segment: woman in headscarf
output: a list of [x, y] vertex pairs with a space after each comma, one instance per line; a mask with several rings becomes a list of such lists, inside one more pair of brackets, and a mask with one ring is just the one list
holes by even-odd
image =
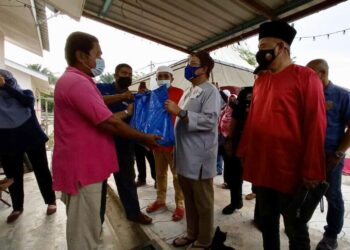
[[22, 90], [13, 76], [9, 71], [0, 69], [0, 155], [5, 174], [8, 179], [13, 179], [14, 183], [9, 188], [10, 195], [12, 200], [13, 210], [7, 219], [7, 223], [14, 222], [23, 212], [24, 193], [23, 186], [23, 161], [24, 153], [27, 153], [32, 166], [42, 195], [46, 204], [48, 203], [47, 216], [56, 212], [55, 194], [52, 188], [52, 180], [48, 165], [45, 143], [47, 142], [48, 138], [41, 128], [34, 111], [35, 99], [31, 90]]

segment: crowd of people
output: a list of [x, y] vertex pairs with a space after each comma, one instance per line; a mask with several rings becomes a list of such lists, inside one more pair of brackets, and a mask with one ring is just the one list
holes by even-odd
[[[348, 91], [332, 83], [328, 78], [329, 67], [324, 59], [314, 59], [304, 67], [293, 63], [290, 54], [291, 46], [297, 31], [284, 21], [270, 21], [262, 24], [259, 29], [259, 43], [256, 58], [259, 66], [255, 70], [256, 79], [253, 87], [242, 88], [238, 94], [220, 90], [208, 80], [215, 63], [208, 52], [202, 51], [191, 54], [183, 75], [192, 84], [186, 91], [172, 86], [174, 76], [173, 69], [161, 65], [156, 72], [156, 79], [159, 86], [167, 85], [168, 99], [164, 103], [164, 109], [171, 115], [175, 134], [175, 145], [168, 147], [159, 145], [160, 136], [141, 132], [128, 125], [134, 113], [134, 96], [129, 89], [132, 82], [132, 67], [125, 63], [115, 66], [114, 83], [97, 83], [92, 79], [101, 74], [105, 67], [98, 39], [88, 33], [74, 32], [66, 39], [65, 56], [68, 66], [65, 72], [57, 81], [54, 96], [54, 147], [52, 163], [52, 178], [48, 167], [45, 144], [48, 139], [40, 127], [35, 114], [33, 93], [22, 89], [10, 72], [0, 69], [0, 155], [6, 178], [0, 185], [9, 188], [13, 206], [13, 210], [7, 219], [8, 224], [16, 221], [23, 211], [23, 154], [27, 154], [32, 164], [49, 216], [57, 211], [54, 190], [62, 193], [61, 199], [66, 206], [67, 222], [66, 233], [68, 249], [97, 249], [99, 243], [106, 205], [107, 180], [112, 173], [128, 220], [146, 225], [152, 223], [152, 218], [141, 211], [136, 187], [146, 184], [146, 171], [145, 156], [148, 160], [157, 193], [155, 199], [145, 208], [148, 214], [166, 208], [167, 176], [169, 168], [172, 173], [176, 207], [172, 215], [172, 221], [178, 221], [186, 217], [186, 234], [173, 240], [173, 246], [189, 249], [210, 249], [214, 225], [214, 197], [213, 178], [222, 172], [222, 167], [217, 168], [220, 154], [223, 158], [225, 186], [230, 190], [230, 202], [222, 211], [226, 216], [243, 207], [242, 188], [243, 179], [252, 183], [252, 193], [247, 199], [256, 197], [254, 222], [262, 234], [264, 250], [280, 250], [279, 226], [282, 215], [290, 249], [301, 250], [311, 249], [307, 223], [316, 207], [308, 202], [308, 194], [325, 186], [319, 198], [325, 193], [328, 202], [327, 223], [323, 237], [317, 245], [317, 250], [337, 249], [337, 237], [342, 229], [344, 221], [344, 203], [341, 191], [341, 175], [346, 151], [350, 145], [350, 96]], [[139, 85], [139, 94], [149, 91], [144, 82]], [[135, 157], [139, 173], [136, 179], [134, 167]], [[300, 203], [299, 201], [303, 189], [308, 190]]]

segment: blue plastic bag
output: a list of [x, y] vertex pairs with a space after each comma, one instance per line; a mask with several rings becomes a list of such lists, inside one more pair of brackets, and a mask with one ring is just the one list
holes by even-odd
[[174, 132], [171, 115], [166, 110], [164, 106], [165, 101], [168, 99], [168, 93], [166, 85], [163, 85], [155, 90], [140, 94], [135, 94], [134, 113], [133, 117], [130, 122], [130, 126], [142, 132], [161, 136], [163, 140], [159, 140], [158, 143], [163, 146], [174, 146]]

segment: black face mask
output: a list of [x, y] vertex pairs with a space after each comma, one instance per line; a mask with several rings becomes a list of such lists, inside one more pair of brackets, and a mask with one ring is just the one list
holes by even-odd
[[131, 77], [119, 77], [117, 81], [118, 85], [121, 89], [125, 89], [127, 88], [131, 85], [132, 81]]
[[259, 65], [259, 69], [262, 70], [268, 69], [266, 68], [273, 62], [276, 57], [275, 53], [275, 49], [268, 49], [266, 50], [259, 50], [256, 54], [256, 59]]

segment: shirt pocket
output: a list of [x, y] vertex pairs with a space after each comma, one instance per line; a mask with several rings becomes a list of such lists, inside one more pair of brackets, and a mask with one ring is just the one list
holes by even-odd
[[201, 103], [199, 99], [197, 98], [190, 98], [186, 106], [185, 105], [185, 110], [191, 111], [193, 112], [200, 113], [202, 104]]

